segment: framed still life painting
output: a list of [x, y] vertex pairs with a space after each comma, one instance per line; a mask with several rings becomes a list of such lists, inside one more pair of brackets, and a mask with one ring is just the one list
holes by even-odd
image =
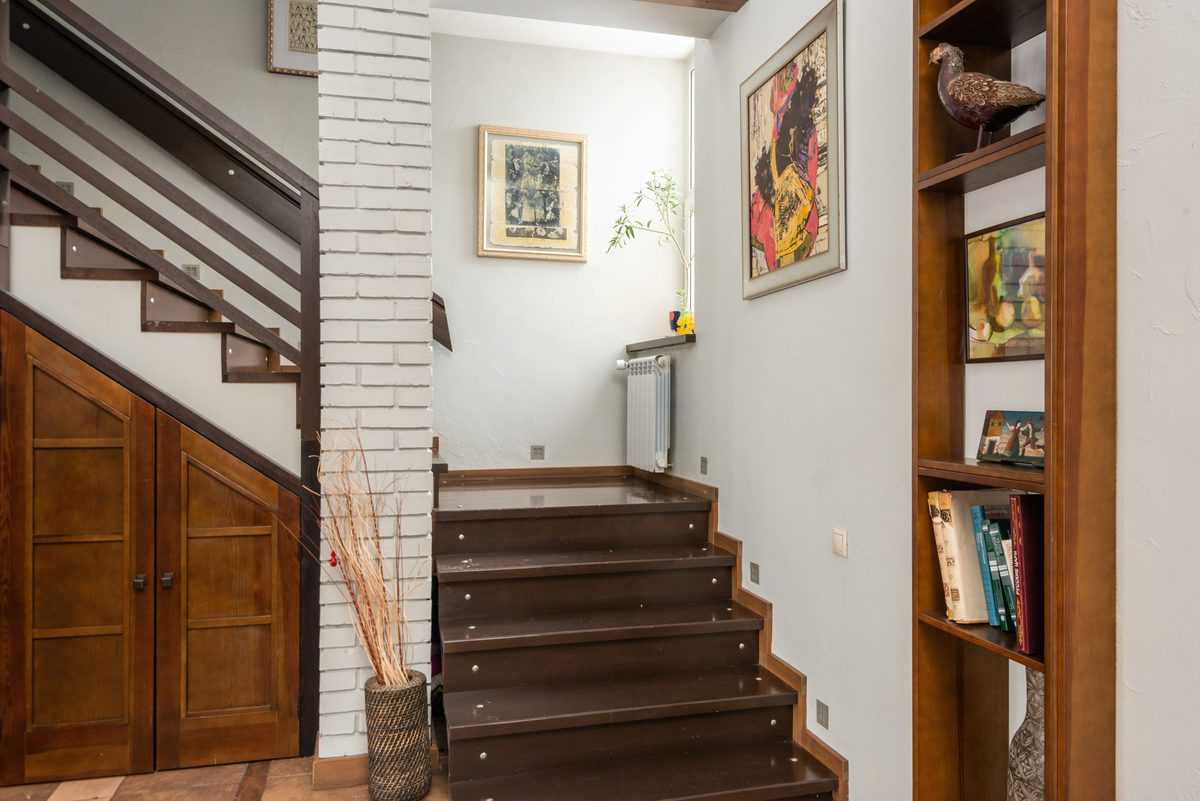
[[742, 173], [742, 276], [743, 298], [754, 298], [846, 269], [845, 178], [842, 0], [834, 0], [741, 85]]
[[1046, 222], [1044, 214], [1039, 214], [966, 236], [966, 330], [967, 362], [1015, 361], [1041, 359], [1045, 356], [1048, 285], [1046, 253]]
[[317, 0], [267, 0], [268, 68], [270, 72], [316, 77], [318, 72], [317, 27]]
[[587, 260], [586, 223], [586, 136], [483, 125], [479, 129], [478, 256], [582, 262]]

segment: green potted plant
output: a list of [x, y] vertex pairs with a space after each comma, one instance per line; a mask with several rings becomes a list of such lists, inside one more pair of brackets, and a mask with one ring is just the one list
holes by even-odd
[[[678, 255], [682, 278], [681, 288], [677, 290], [678, 308], [668, 314], [672, 332], [682, 334], [694, 333], [694, 320], [692, 282], [692, 262], [682, 242], [683, 222], [682, 204], [677, 182], [668, 170], [653, 170], [643, 187], [635, 193], [632, 206], [622, 204], [618, 217], [613, 224], [613, 234], [606, 252], [623, 247], [642, 233], [658, 237], [660, 246], [670, 244]], [[647, 213], [645, 217], [638, 216], [640, 211]]]

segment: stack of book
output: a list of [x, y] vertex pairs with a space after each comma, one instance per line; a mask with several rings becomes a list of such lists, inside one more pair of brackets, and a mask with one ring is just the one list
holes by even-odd
[[994, 491], [941, 491], [929, 493], [928, 501], [945, 594], [947, 619], [958, 624], [987, 624], [1015, 635], [1020, 653], [1034, 655], [1042, 652], [1043, 594], [1043, 496]]

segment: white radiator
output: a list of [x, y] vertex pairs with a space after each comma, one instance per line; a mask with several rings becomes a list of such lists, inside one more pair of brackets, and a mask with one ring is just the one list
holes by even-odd
[[618, 368], [627, 370], [627, 460], [630, 465], [651, 472], [665, 472], [670, 465], [669, 454], [671, 435], [671, 359], [666, 354], [618, 362]]

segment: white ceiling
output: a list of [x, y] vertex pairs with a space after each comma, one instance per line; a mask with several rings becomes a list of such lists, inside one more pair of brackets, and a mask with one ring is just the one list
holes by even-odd
[[432, 8], [462, 11], [532, 20], [569, 23], [617, 29], [708, 39], [729, 14], [705, 9], [698, 9], [632, 0], [432, 0]]
[[651, 32], [627, 30], [566, 22], [529, 19], [453, 9], [435, 8], [431, 10], [431, 20], [434, 33], [580, 50], [588, 50], [637, 56], [678, 60], [688, 58], [694, 49], [694, 39], [690, 37]]

